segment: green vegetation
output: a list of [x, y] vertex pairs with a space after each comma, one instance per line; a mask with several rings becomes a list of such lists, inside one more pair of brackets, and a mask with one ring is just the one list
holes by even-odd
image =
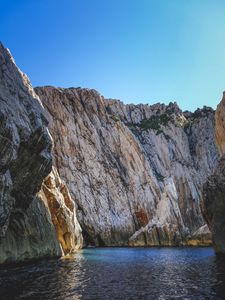
[[156, 131], [156, 135], [158, 135], [164, 132], [163, 131], [163, 130], [160, 129]]
[[126, 126], [129, 127], [130, 130], [132, 131], [136, 131], [138, 125], [137, 124], [129, 123], [125, 123]]
[[188, 128], [190, 128], [194, 121], [194, 119], [192, 118], [188, 118], [186, 122], [184, 123], [183, 127], [185, 132], [187, 132]]
[[160, 130], [161, 126], [162, 125], [166, 126], [171, 119], [171, 116], [167, 114], [163, 113], [165, 114], [158, 115], [154, 115], [152, 116], [148, 119], [143, 120], [140, 124], [140, 127], [143, 129], [151, 129]]
[[165, 114], [157, 114], [152, 116], [148, 119], [145, 119], [141, 121], [142, 122], [138, 124], [132, 123], [126, 123], [126, 124], [131, 130], [135, 130], [138, 128], [140, 128], [142, 130], [146, 130], [151, 129], [156, 130], [156, 134], [158, 135], [163, 132], [161, 128], [161, 125], [165, 126], [169, 123], [168, 122], [172, 120], [172, 118], [170, 114], [163, 113]]
[[201, 118], [203, 117], [207, 117], [209, 114], [214, 112], [214, 110], [210, 107], [205, 106], [201, 109], [198, 108], [196, 111], [186, 118], [187, 119], [183, 126], [185, 131], [186, 131], [191, 127], [193, 123], [197, 121]]
[[189, 117], [187, 118], [183, 125], [184, 131], [187, 132], [188, 130], [192, 125], [195, 121], [199, 119], [200, 115], [198, 115], [194, 113]]
[[112, 115], [111, 118], [116, 122], [120, 121], [120, 117], [117, 115]]
[[156, 171], [155, 170], [155, 174], [158, 181], [164, 181], [164, 179], [165, 177]]

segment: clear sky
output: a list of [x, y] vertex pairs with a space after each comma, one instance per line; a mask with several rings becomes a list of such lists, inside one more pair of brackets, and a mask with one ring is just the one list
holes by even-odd
[[219, 0], [13, 0], [0, 0], [0, 39], [6, 47], [10, 49], [18, 65], [28, 76], [34, 86], [51, 85], [66, 87], [83, 87], [94, 88], [106, 97], [121, 99], [126, 103], [148, 103], [176, 101], [182, 109], [194, 110], [205, 105], [215, 107], [221, 98], [225, 85], [225, 0]]

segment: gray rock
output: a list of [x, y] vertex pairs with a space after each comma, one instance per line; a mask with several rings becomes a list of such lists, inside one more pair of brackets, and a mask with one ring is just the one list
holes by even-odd
[[[48, 123], [40, 100], [33, 90], [27, 77], [16, 66], [11, 54], [0, 43], [0, 263], [53, 256], [58, 256], [69, 253], [82, 246], [82, 237], [80, 228], [76, 218], [74, 206], [66, 187], [60, 179], [56, 170], [52, 170], [52, 139], [47, 128]], [[46, 178], [50, 171], [51, 175]], [[48, 185], [49, 181], [52, 185]]]
[[218, 160], [218, 153], [214, 140], [214, 111], [208, 108], [204, 108], [193, 113], [182, 113], [176, 103], [148, 105], [124, 105], [121, 101], [104, 99], [99, 93], [94, 90], [75, 88], [66, 89], [50, 87], [35, 88], [48, 114], [49, 122], [49, 128], [54, 140], [54, 163], [60, 175], [68, 187], [77, 207], [77, 216], [83, 230], [84, 238], [87, 244], [114, 246], [125, 245], [143, 246], [162, 245], [204, 245], [212, 243], [208, 235], [197, 237], [196, 232], [205, 225], [200, 208], [200, 201], [203, 184], [214, 169]]
[[216, 138], [217, 145], [221, 156], [217, 167], [213, 175], [210, 176], [207, 181], [204, 185], [203, 197], [202, 202], [202, 208], [203, 214], [212, 232], [213, 242], [214, 247], [216, 252], [219, 253], [225, 254], [225, 195], [225, 92], [221, 101], [217, 108], [215, 116], [216, 124], [215, 128]]

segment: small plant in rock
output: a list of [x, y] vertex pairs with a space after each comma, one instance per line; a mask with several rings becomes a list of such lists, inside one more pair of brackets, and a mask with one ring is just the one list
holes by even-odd
[[156, 171], [155, 170], [155, 175], [158, 181], [159, 181], [163, 182], [165, 177], [161, 174]]
[[111, 118], [116, 122], [120, 121], [120, 117], [117, 115], [112, 115]]
[[154, 115], [147, 119], [143, 119], [140, 123], [125, 123], [125, 125], [129, 127], [130, 130], [135, 131], [141, 130], [142, 131], [150, 129], [152, 129], [156, 131], [156, 135], [163, 133], [163, 131], [161, 127], [162, 125], [165, 126], [171, 121], [173, 120], [171, 114], [167, 114], [166, 113], [162, 114], [158, 114]]
[[[143, 129], [153, 129], [158, 131], [161, 130], [161, 125], [165, 126], [169, 123], [168, 122], [172, 120], [171, 115], [165, 114], [157, 115], [159, 114], [151, 116], [149, 119], [142, 120], [141, 124], [140, 122], [140, 127]], [[160, 133], [159, 131], [158, 135]]]

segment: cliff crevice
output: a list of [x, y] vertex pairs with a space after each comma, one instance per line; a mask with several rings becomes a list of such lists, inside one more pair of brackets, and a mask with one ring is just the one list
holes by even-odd
[[216, 146], [214, 129], [215, 123], [213, 109], [205, 107], [193, 113], [181, 111], [176, 103], [148, 105], [124, 105], [121, 101], [106, 99], [94, 90], [75, 88], [68, 89], [49, 87], [35, 88], [47, 112], [49, 121], [49, 129], [56, 145], [53, 150], [54, 162], [60, 175], [65, 182], [78, 209], [77, 216], [86, 237], [86, 244], [114, 246], [127, 245], [137, 246], [174, 245], [210, 245], [210, 233], [201, 214], [200, 205], [203, 184], [215, 168], [218, 160], [218, 151]]

